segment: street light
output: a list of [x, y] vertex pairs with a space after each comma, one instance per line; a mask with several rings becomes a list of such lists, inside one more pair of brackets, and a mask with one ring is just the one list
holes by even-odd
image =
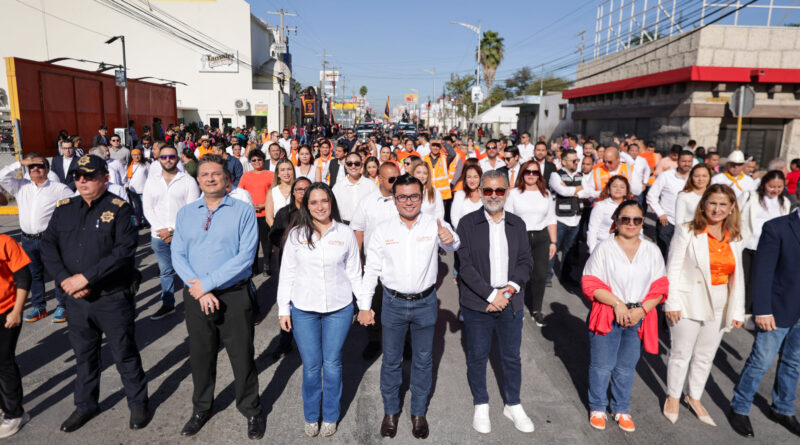
[[121, 39], [123, 60], [123, 75], [124, 97], [125, 108], [126, 112], [125, 129], [125, 137], [126, 143], [131, 144], [131, 139], [129, 128], [130, 119], [129, 110], [128, 92], [127, 75], [127, 68], [126, 57], [125, 38], [124, 34], [119, 36], [115, 36], [105, 41], [105, 44], [110, 44], [119, 39]]
[[[423, 71], [433, 76], [433, 90], [431, 98], [432, 98], [437, 105], [438, 107], [438, 100], [436, 94], [436, 73], [435, 69], [430, 70], [428, 69], [423, 69]], [[428, 112], [428, 124], [430, 127], [432, 121], [431, 116], [431, 109], [429, 109]]]
[[[477, 26], [461, 22], [451, 21], [448, 23], [460, 25], [467, 28], [476, 33], [478, 38], [477, 55], [476, 80], [476, 85], [480, 88], [480, 54], [481, 32], [481, 25], [480, 20]], [[474, 124], [475, 140], [477, 140], [477, 125], [478, 105], [476, 102], [475, 107], [474, 120]]]

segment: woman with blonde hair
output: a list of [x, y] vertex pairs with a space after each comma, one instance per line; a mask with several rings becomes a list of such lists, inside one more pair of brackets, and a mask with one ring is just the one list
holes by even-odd
[[676, 201], [675, 217], [676, 225], [680, 225], [690, 221], [694, 218], [695, 212], [702, 196], [710, 183], [711, 178], [714, 174], [710, 167], [703, 163], [699, 163], [690, 170], [686, 183], [682, 191], [677, 194]]
[[433, 187], [433, 181], [431, 181], [432, 174], [430, 165], [420, 159], [413, 159], [405, 171], [418, 179], [419, 179], [423, 186], [423, 194], [421, 208], [421, 212], [432, 215], [441, 220], [444, 220], [444, 207], [443, 200], [440, 193]]
[[740, 229], [740, 216], [735, 193], [728, 185], [715, 184], [708, 187], [702, 197], [691, 221], [677, 226], [670, 245], [667, 267], [670, 299], [663, 306], [671, 334], [671, 346], [667, 366], [667, 397], [662, 412], [673, 424], [677, 421], [681, 395], [688, 375], [688, 394], [684, 400], [702, 423], [717, 426], [700, 401], [723, 333], [733, 328], [741, 327], [744, 320], [744, 276], [742, 264], [743, 242]]

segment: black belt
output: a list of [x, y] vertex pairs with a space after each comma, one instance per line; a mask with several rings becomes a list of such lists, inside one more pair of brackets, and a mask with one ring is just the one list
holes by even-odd
[[414, 301], [419, 300], [427, 296], [436, 289], [434, 285], [418, 293], [409, 294], [397, 292], [397, 291], [384, 287], [387, 292], [394, 297], [397, 298], [409, 301]]
[[33, 234], [28, 234], [24, 232], [22, 232], [22, 236], [25, 238], [33, 240], [38, 240], [42, 238], [43, 237], [43, 233]]
[[240, 290], [246, 286], [248, 285], [249, 279], [245, 279], [238, 282], [231, 286], [223, 289], [217, 289], [213, 291], [212, 292], [212, 293], [217, 294], [227, 293], [227, 292]]

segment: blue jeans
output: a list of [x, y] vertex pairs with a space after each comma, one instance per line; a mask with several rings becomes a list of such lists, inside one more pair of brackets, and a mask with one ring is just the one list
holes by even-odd
[[609, 404], [607, 395], [610, 378], [611, 388], [611, 409], [614, 414], [619, 413], [628, 414], [631, 393], [635, 375], [635, 368], [640, 358], [642, 343], [638, 335], [638, 331], [641, 321], [637, 325], [630, 327], [621, 327], [614, 320], [611, 331], [605, 335], [596, 334], [589, 330], [590, 344], [589, 386], [588, 394], [589, 410], [605, 412]]
[[505, 404], [511, 406], [520, 404], [521, 372], [520, 350], [524, 311], [514, 312], [510, 303], [502, 312], [479, 312], [461, 306], [461, 310], [464, 320], [464, 336], [466, 345], [467, 373], [468, 379], [472, 393], [474, 405], [487, 404], [489, 400], [486, 383], [486, 370], [492, 344], [493, 334], [497, 333], [499, 351], [502, 362], [502, 379], [503, 397]]
[[174, 307], [175, 303], [174, 294], [175, 287], [176, 273], [172, 266], [171, 251], [171, 244], [163, 241], [159, 238], [151, 238], [151, 246], [156, 256], [159, 268], [159, 274], [161, 285], [161, 297], [162, 303], [166, 306]]
[[137, 225], [142, 226], [145, 222], [145, 217], [144, 219], [143, 209], [142, 194], [136, 193], [131, 190], [128, 194], [131, 202], [136, 220]]
[[[40, 239], [30, 239], [23, 236], [20, 243], [23, 249], [31, 261], [28, 266], [31, 274], [30, 295], [30, 302], [32, 307], [42, 310], [46, 309], [44, 274], [44, 266], [41, 258]], [[54, 291], [58, 307], [64, 307], [64, 294], [60, 287], [60, 283], [54, 283]]]
[[400, 413], [399, 391], [402, 381], [402, 364], [406, 333], [411, 331], [412, 363], [410, 381], [411, 400], [410, 411], [412, 416], [425, 416], [432, 382], [433, 360], [433, 343], [435, 326], [438, 314], [438, 300], [435, 290], [423, 298], [415, 301], [409, 301], [394, 297], [384, 288], [381, 314], [383, 355], [380, 385], [384, 407], [384, 414], [391, 415]]
[[779, 358], [772, 394], [773, 403], [772, 408], [776, 413], [791, 416], [795, 413], [794, 407], [800, 367], [800, 320], [790, 328], [780, 328], [770, 331], [758, 331], [753, 346], [752, 351], [747, 360], [738, 382], [734, 389], [734, 396], [732, 402], [732, 409], [736, 414], [749, 415], [750, 408], [763, 376], [770, 367], [778, 354]]
[[[569, 252], [575, 243], [579, 233], [580, 225], [577, 225], [573, 227], [568, 226], [558, 221], [557, 226], [557, 251], [562, 252], [561, 261], [561, 265], [562, 277], [568, 252]], [[548, 277], [552, 277], [554, 264], [557, 255], [555, 255], [549, 260]]]
[[320, 404], [323, 422], [337, 423], [340, 415], [340, 402], [342, 391], [342, 349], [353, 321], [353, 304], [351, 303], [337, 311], [326, 313], [306, 312], [292, 306], [291, 310], [292, 330], [303, 364], [302, 392], [305, 422], [316, 423], [320, 418]]

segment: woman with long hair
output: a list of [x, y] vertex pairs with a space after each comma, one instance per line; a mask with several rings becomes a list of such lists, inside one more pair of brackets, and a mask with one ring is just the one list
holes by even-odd
[[[277, 297], [280, 326], [284, 331], [293, 333], [303, 362], [302, 394], [305, 420], [304, 430], [307, 437], [321, 436], [330, 437], [335, 433], [340, 414], [340, 402], [342, 391], [342, 349], [353, 319], [353, 291], [361, 287], [361, 258], [357, 240], [352, 230], [340, 220], [335, 198], [329, 186], [323, 183], [315, 183], [308, 188], [298, 211], [295, 225], [289, 232], [284, 246]], [[358, 301], [360, 307], [367, 307], [369, 303]]]
[[418, 158], [411, 161], [405, 171], [418, 179], [419, 179], [423, 186], [423, 194], [421, 208], [422, 213], [430, 214], [439, 219], [444, 219], [444, 204], [440, 193], [433, 187], [432, 174], [430, 165]]
[[298, 164], [295, 168], [295, 175], [297, 179], [304, 177], [313, 182], [315, 180], [314, 161], [312, 149], [306, 144], [304, 144], [299, 147], [297, 155]]
[[[584, 269], [582, 280], [582, 292], [593, 303], [588, 321], [590, 353], [588, 396], [590, 427], [601, 430], [606, 428], [606, 410], [610, 407], [615, 420], [622, 431], [633, 432], [635, 427], [630, 411], [630, 397], [643, 344], [647, 353], [658, 354], [658, 317], [655, 307], [666, 299], [669, 287], [663, 258], [656, 244], [640, 237], [645, 213], [636, 200], [629, 199], [619, 204], [611, 216], [613, 236], [599, 243], [591, 255]], [[612, 398], [608, 400], [609, 382]]]
[[[452, 187], [453, 194], [458, 191], [463, 190], [464, 184], [464, 172], [468, 166], [472, 165], [475, 166], [480, 166], [480, 162], [477, 158], [471, 157], [465, 160], [463, 164], [462, 172], [459, 178], [456, 182]], [[509, 188], [514, 187], [514, 184], [509, 184]]]
[[143, 211], [142, 196], [148, 176], [149, 168], [148, 162], [144, 157], [141, 149], [135, 148], [131, 150], [131, 160], [127, 169], [127, 176], [126, 187], [134, 210], [134, 214], [138, 225], [141, 226], [145, 225], [145, 220]]
[[363, 173], [362, 173], [364, 177], [375, 182], [378, 186], [380, 181], [379, 172], [380, 163], [377, 157], [373, 156], [368, 156], [364, 162]]
[[274, 218], [279, 210], [290, 203], [291, 199], [291, 187], [295, 180], [295, 167], [288, 158], [280, 158], [276, 164], [273, 183], [270, 191], [267, 195], [265, 201], [265, 216], [267, 224], [271, 227], [274, 222]]
[[549, 260], [555, 255], [557, 242], [557, 226], [554, 201], [549, 192], [543, 176], [536, 161], [528, 161], [522, 165], [514, 188], [509, 191], [505, 206], [505, 210], [515, 214], [525, 221], [527, 231], [534, 264], [529, 281], [526, 285], [525, 296], [531, 300], [531, 315], [537, 325], [541, 327], [545, 326], [544, 318], [541, 313], [545, 288], [545, 284]]
[[459, 180], [463, 185], [462, 190], [455, 191], [451, 207], [451, 221], [454, 229], [457, 229], [459, 220], [465, 215], [481, 208], [482, 204], [480, 185], [482, 174], [482, 168], [476, 163], [465, 167]]
[[690, 170], [685, 186], [682, 191], [678, 193], [676, 199], [675, 220], [677, 226], [693, 220], [699, 202], [710, 182], [711, 178], [714, 174], [710, 167], [703, 163], [699, 163]]
[[624, 201], [634, 199], [628, 181], [624, 176], [618, 175], [609, 179], [609, 180], [597, 199], [591, 213], [587, 233], [587, 245], [591, 254], [599, 243], [611, 237], [610, 231], [613, 221], [611, 217], [619, 205]]
[[671, 241], [668, 259], [668, 271], [670, 300], [665, 304], [664, 309], [671, 333], [671, 346], [667, 366], [667, 397], [663, 409], [664, 414], [673, 424], [677, 421], [681, 394], [688, 374], [688, 392], [685, 401], [701, 422], [716, 426], [700, 400], [724, 331], [742, 326], [744, 319], [744, 276], [741, 255], [743, 244], [740, 228], [740, 216], [735, 193], [728, 185], [714, 184], [706, 189], [691, 221], [678, 226]]

